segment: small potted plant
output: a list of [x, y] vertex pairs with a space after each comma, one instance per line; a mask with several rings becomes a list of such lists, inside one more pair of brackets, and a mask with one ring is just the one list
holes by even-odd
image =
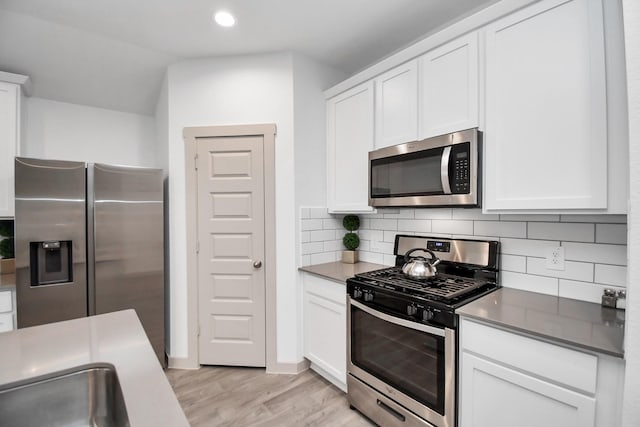
[[0, 259], [0, 273], [4, 274], [9, 273], [14, 273], [15, 271], [13, 227], [13, 221], [0, 221]]
[[343, 238], [343, 244], [346, 249], [342, 251], [342, 263], [349, 263], [353, 264], [358, 262], [358, 252], [355, 250], [358, 248], [360, 241], [359, 236], [354, 232], [360, 227], [360, 218], [356, 215], [346, 215], [343, 219], [343, 227], [348, 231]]

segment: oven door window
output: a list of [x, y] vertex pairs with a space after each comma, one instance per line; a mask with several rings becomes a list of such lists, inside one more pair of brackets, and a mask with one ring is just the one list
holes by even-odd
[[384, 158], [371, 161], [371, 198], [410, 196], [437, 195], [444, 194], [441, 177], [441, 161], [444, 148], [438, 148]]
[[444, 338], [424, 332], [393, 324], [378, 318], [352, 306], [351, 311], [351, 362], [355, 365], [407, 395], [443, 415], [444, 411], [445, 383], [445, 367]]

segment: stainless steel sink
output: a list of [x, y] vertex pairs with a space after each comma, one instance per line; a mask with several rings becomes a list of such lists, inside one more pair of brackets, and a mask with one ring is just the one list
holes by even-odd
[[14, 427], [43, 426], [59, 427], [66, 426], [119, 427], [130, 426], [128, 416], [119, 381], [114, 366], [109, 364], [91, 364], [0, 386], [0, 424]]

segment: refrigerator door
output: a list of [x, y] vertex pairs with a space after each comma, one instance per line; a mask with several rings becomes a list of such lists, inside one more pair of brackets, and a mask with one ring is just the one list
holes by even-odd
[[94, 233], [89, 233], [89, 256], [94, 258], [93, 269], [89, 268], [90, 314], [98, 314], [134, 308], [161, 363], [165, 365], [164, 340], [164, 273], [163, 180], [162, 171], [157, 169], [137, 168], [100, 164], [88, 165], [89, 205], [89, 221]]
[[85, 175], [85, 163], [77, 162], [31, 159], [18, 157], [15, 161], [15, 239], [17, 310], [17, 325], [21, 328], [87, 316], [86, 264]]

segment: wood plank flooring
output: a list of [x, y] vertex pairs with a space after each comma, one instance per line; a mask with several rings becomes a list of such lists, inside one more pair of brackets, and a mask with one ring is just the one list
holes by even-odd
[[217, 426], [279, 426], [368, 427], [375, 426], [358, 412], [350, 409], [345, 394], [339, 389], [311, 370], [305, 371], [297, 375], [284, 375], [266, 374], [263, 368], [214, 367], [204, 366], [197, 370], [183, 370], [167, 369], [166, 375], [192, 427]]

